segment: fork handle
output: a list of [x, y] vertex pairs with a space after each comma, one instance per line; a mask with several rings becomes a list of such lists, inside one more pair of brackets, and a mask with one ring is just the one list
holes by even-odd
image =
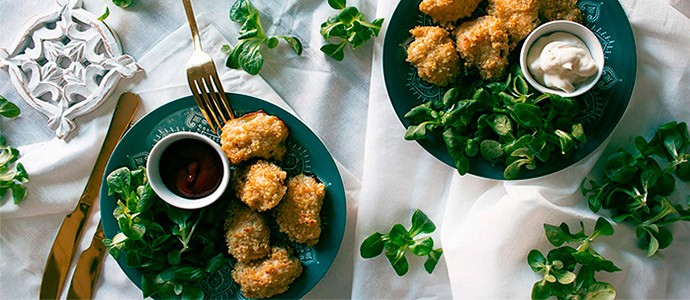
[[202, 50], [202, 46], [200, 41], [198, 28], [195, 17], [192, 5], [190, 0], [182, 0], [185, 10], [188, 21], [191, 31], [194, 47], [198, 50]]

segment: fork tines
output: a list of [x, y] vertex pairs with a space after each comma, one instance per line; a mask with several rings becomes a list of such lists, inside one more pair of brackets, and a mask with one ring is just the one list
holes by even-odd
[[234, 113], [229, 105], [221, 83], [217, 75], [213, 73], [202, 77], [194, 78], [188, 78], [190, 87], [193, 95], [201, 112], [204, 116], [214, 132], [218, 132], [228, 121], [234, 118]]

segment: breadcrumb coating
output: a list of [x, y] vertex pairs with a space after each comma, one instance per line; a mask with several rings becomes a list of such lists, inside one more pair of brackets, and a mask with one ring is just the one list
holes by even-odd
[[284, 122], [275, 116], [271, 116], [262, 111], [257, 111], [232, 120], [226, 123], [222, 129], [221, 138], [221, 147], [232, 164], [237, 164], [250, 158], [256, 157], [281, 160], [286, 151], [285, 142], [288, 136], [288, 129]]
[[510, 50], [514, 49], [520, 41], [524, 40], [539, 24], [539, 5], [541, 0], [489, 0], [489, 6], [487, 10], [489, 14], [500, 19], [509, 36], [510, 42]]
[[577, 4], [577, 0], [539, 0], [540, 4], [539, 11], [539, 17], [544, 21], [563, 20], [567, 20], [575, 22], [582, 23], [583, 19], [582, 11], [578, 8]]
[[432, 17], [435, 22], [442, 24], [453, 22], [471, 15], [478, 6], [481, 0], [423, 0], [418, 7], [420, 11]]
[[298, 258], [292, 257], [286, 249], [278, 247], [272, 247], [270, 256], [262, 260], [247, 262], [239, 262], [235, 264], [232, 274], [234, 281], [238, 283], [244, 296], [248, 298], [268, 298], [285, 292], [289, 286], [302, 273], [302, 265]]
[[451, 39], [448, 32], [440, 27], [422, 26], [418, 26], [409, 31], [415, 37], [415, 41], [411, 43], [407, 50], [407, 61], [411, 63], [417, 70], [420, 77], [429, 82], [440, 86], [444, 86], [453, 81], [459, 72], [460, 68], [459, 56]]
[[251, 208], [261, 211], [265, 211], [273, 208], [279, 203], [286, 193], [287, 189], [285, 185], [285, 180], [288, 174], [278, 166], [272, 163], [262, 160], [260, 160], [252, 164], [239, 169], [234, 173], [234, 185], [237, 197]]
[[292, 240], [312, 246], [317, 243], [321, 232], [321, 222], [320, 213], [325, 195], [325, 185], [319, 182], [313, 177], [300, 174], [288, 180], [287, 184], [288, 190], [286, 196], [277, 207], [277, 211], [276, 220], [279, 226], [279, 230], [287, 235]]
[[248, 261], [266, 257], [270, 252], [270, 230], [267, 223], [261, 214], [238, 202], [234, 201], [230, 204], [227, 216], [225, 220], [226, 240], [228, 248], [228, 252], [239, 261]]
[[457, 50], [467, 66], [476, 66], [479, 70], [482, 77], [486, 79], [495, 80], [500, 79], [503, 75], [508, 65], [508, 56], [510, 48], [508, 35], [501, 19], [490, 15], [486, 15], [460, 25], [455, 31]]

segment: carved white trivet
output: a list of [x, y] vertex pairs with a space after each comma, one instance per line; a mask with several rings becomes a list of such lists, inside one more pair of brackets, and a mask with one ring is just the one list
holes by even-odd
[[25, 102], [48, 117], [48, 125], [62, 140], [77, 127], [74, 119], [93, 111], [106, 100], [122, 77], [131, 77], [141, 68], [130, 55], [123, 55], [118, 39], [108, 27], [94, 15], [81, 8], [83, 0], [57, 0], [60, 10], [48, 15], [35, 18], [30, 24], [23, 35], [18, 39], [12, 52], [0, 47], [0, 68], [8, 68], [13, 85]]

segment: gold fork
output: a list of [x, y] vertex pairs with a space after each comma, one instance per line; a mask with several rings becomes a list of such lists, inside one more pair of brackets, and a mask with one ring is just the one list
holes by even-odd
[[206, 119], [209, 125], [214, 132], [221, 128], [230, 120], [234, 119], [234, 114], [228, 102], [217, 72], [215, 64], [210, 55], [203, 51], [196, 21], [190, 0], [183, 0], [184, 6], [192, 34], [194, 48], [191, 56], [188, 61], [186, 66], [188, 82], [199, 109]]

